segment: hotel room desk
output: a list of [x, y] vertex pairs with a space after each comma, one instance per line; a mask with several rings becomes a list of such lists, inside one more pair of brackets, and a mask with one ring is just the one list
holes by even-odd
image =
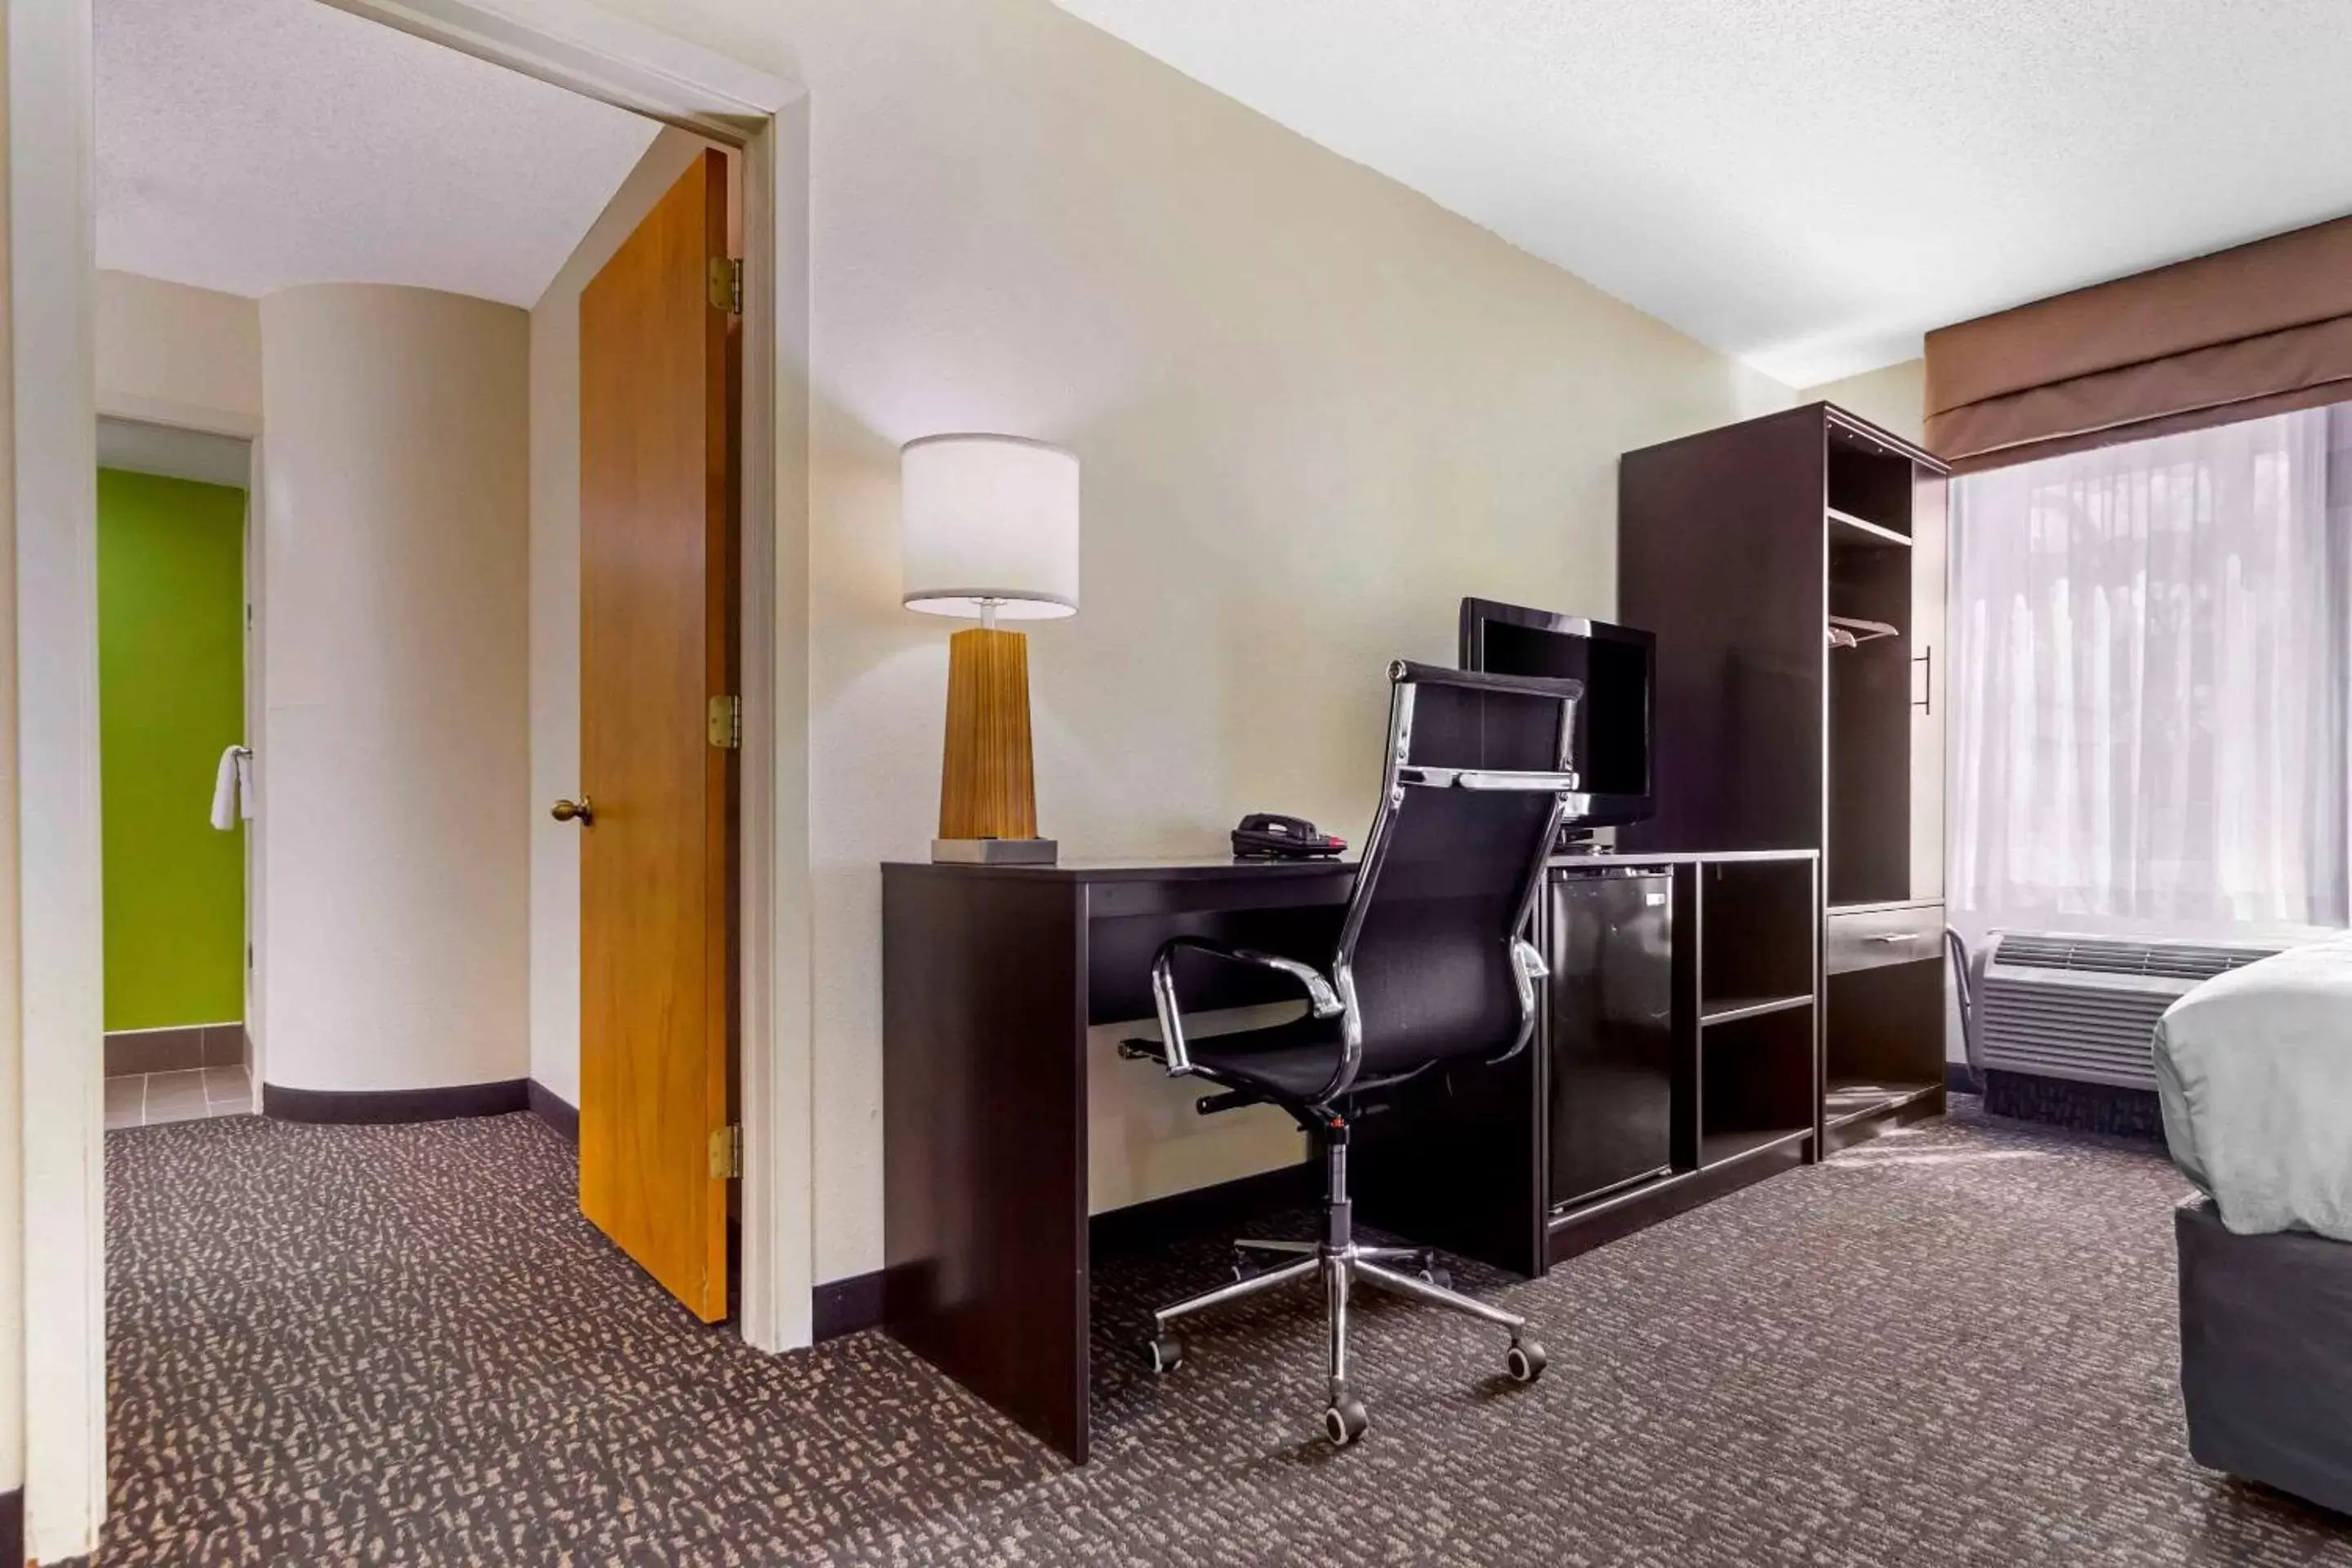
[[[1050, 867], [884, 865], [886, 1261], [883, 1321], [894, 1335], [1074, 1460], [1087, 1457], [1089, 1384], [1087, 1027], [1149, 1020], [1151, 956], [1172, 934], [1200, 934], [1327, 965], [1356, 872], [1342, 863], [1213, 860], [1078, 861]], [[1807, 1160], [1829, 1145], [1822, 1095], [1817, 860], [1810, 849], [1558, 858], [1555, 879], [1672, 868], [1675, 1069], [1673, 1173], [1583, 1202], [1554, 1203], [1549, 1160], [1550, 991], [1542, 989], [1537, 1046], [1504, 1061], [1432, 1079], [1357, 1128], [1349, 1160], [1355, 1210], [1364, 1225], [1520, 1276]], [[1181, 975], [1188, 1010], [1299, 999], [1285, 976], [1202, 963]], [[1939, 1083], [1871, 1113], [1879, 1122], [1941, 1112]], [[1757, 992], [1765, 967], [1782, 995], [1736, 1008], [1720, 998]], [[1730, 932], [1706, 960], [1702, 906]], [[1840, 1126], [1841, 1142], [1869, 1130]]]
[[[892, 863], [883, 866], [886, 1220], [885, 1321], [892, 1334], [1075, 1461], [1087, 1454], [1089, 1354], [1087, 1042], [1088, 1026], [1150, 1018], [1150, 960], [1167, 936], [1192, 931], [1328, 964], [1355, 871], [1349, 862], [1239, 862], [1223, 858], [1147, 862], [1074, 861], [1045, 868]], [[1240, 1005], [1294, 997], [1278, 976], [1186, 974], [1188, 1006]]]

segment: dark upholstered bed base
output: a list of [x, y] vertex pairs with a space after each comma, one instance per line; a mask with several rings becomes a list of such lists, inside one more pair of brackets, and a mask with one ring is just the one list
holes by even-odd
[[2247, 1237], [2227, 1231], [2210, 1198], [2187, 1200], [2176, 1210], [2183, 1385], [2191, 1454], [2201, 1465], [2277, 1489], [2340, 1512], [2352, 1513], [2352, 1245], [2298, 1231]]

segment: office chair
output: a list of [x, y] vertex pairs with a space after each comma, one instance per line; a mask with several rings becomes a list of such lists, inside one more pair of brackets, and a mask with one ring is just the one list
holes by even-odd
[[[1352, 1122], [1397, 1087], [1446, 1065], [1501, 1061], [1527, 1047], [1534, 1026], [1537, 982], [1549, 972], [1525, 933], [1560, 826], [1590, 810], [1569, 764], [1580, 682], [1455, 671], [1399, 661], [1389, 668], [1392, 700], [1382, 791], [1328, 973], [1298, 961], [1181, 935], [1159, 949], [1150, 975], [1161, 1039], [1124, 1041], [1123, 1054], [1160, 1061], [1171, 1076], [1200, 1076], [1225, 1090], [1198, 1102], [1203, 1115], [1259, 1102], [1283, 1107], [1318, 1143], [1325, 1163], [1324, 1235], [1318, 1242], [1239, 1240], [1241, 1258], [1282, 1259], [1255, 1273], [1237, 1262], [1234, 1281], [1157, 1311], [1149, 1355], [1155, 1371], [1174, 1371], [1185, 1351], [1170, 1326], [1192, 1314], [1318, 1277], [1326, 1292], [1328, 1340], [1328, 1437], [1344, 1447], [1365, 1432], [1369, 1417], [1348, 1384], [1348, 1318], [1350, 1291], [1360, 1283], [1467, 1315], [1508, 1331], [1506, 1369], [1522, 1383], [1540, 1375], [1546, 1358], [1521, 1317], [1451, 1289], [1426, 1248], [1360, 1246], [1352, 1237], [1346, 1161]], [[1179, 961], [1252, 966], [1286, 975], [1304, 991], [1309, 1011], [1291, 1022], [1192, 1040], [1186, 1035], [1178, 990]]]

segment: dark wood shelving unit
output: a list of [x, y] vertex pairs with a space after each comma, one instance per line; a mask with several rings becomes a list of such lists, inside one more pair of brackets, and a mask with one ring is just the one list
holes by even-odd
[[[1940, 634], [1946, 471], [1925, 453], [1828, 405], [1816, 404], [1626, 455], [1620, 467], [1619, 620], [1656, 635], [1653, 819], [1617, 829], [1613, 852], [1555, 858], [1537, 937], [1555, 965], [1536, 1047], [1473, 1086], [1366, 1124], [1355, 1159], [1365, 1212], [1467, 1257], [1527, 1274], [1944, 1106], [1940, 752], [1932, 643]], [[1669, 875], [1670, 938], [1596, 915], [1606, 898], [1562, 901], [1566, 879]], [[1625, 977], [1599, 960], [1593, 931], [1639, 952], [1640, 1026], [1612, 1012]], [[1659, 947], [1669, 948], [1670, 999], [1658, 1001]], [[1832, 647], [1831, 616], [1856, 624], [1852, 641]], [[1559, 1099], [1580, 1080], [1591, 1087], [1581, 1101]]]
[[1672, 937], [1670, 1159], [1664, 1168], [1623, 1185], [1565, 1201], [1555, 1192], [1549, 1226], [1549, 1259], [1559, 1260], [1774, 1173], [1802, 1159], [1817, 1131], [1819, 1059], [1819, 857], [1809, 849], [1745, 853], [1618, 855], [1555, 861], [1554, 879], [1671, 872]]
[[[1739, 1050], [1769, 1031], [1811, 1030], [1812, 1074], [1804, 1085], [1805, 1158], [1944, 1108], [1944, 990], [1941, 896], [1941, 733], [1934, 642], [1940, 637], [1948, 469], [1927, 452], [1835, 406], [1817, 403], [1626, 454], [1620, 467], [1619, 619], [1657, 636], [1655, 816], [1617, 832], [1620, 852], [1810, 849], [1821, 855], [1815, 901], [1796, 919], [1818, 934], [1814, 972], [1794, 985], [1727, 973], [1704, 995], [1697, 1163], [1772, 1141], [1789, 1127], [1798, 1051], [1781, 1039]], [[1707, 956], [1727, 938], [1755, 950], [1737, 962], [1769, 965], [1792, 916], [1759, 887], [1708, 922]]]

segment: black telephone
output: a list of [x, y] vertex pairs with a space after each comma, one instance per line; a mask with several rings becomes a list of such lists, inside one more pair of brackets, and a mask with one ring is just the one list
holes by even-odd
[[1284, 858], [1301, 859], [1336, 857], [1347, 849], [1345, 839], [1319, 833], [1312, 823], [1305, 819], [1276, 814], [1251, 814], [1244, 816], [1232, 833], [1233, 852], [1237, 858]]

